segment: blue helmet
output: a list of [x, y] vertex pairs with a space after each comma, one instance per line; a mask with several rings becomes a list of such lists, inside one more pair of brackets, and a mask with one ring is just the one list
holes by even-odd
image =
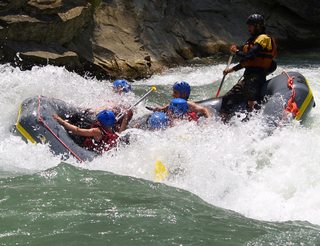
[[189, 107], [188, 104], [186, 100], [181, 98], [175, 98], [173, 99], [172, 99], [168, 108], [169, 110], [173, 112], [173, 114], [177, 116], [181, 116], [188, 112]]
[[115, 125], [116, 120], [115, 116], [113, 112], [109, 110], [101, 110], [97, 115], [97, 119], [101, 124], [102, 126], [107, 127], [111, 127]]
[[127, 92], [131, 91], [131, 86], [126, 80], [122, 80], [118, 79], [119, 80], [115, 80], [113, 83], [113, 87], [116, 88], [121, 87], [123, 92], [127, 93]]
[[148, 127], [153, 130], [160, 129], [165, 129], [169, 124], [169, 119], [167, 115], [165, 113], [161, 112], [154, 112], [149, 118], [147, 124], [148, 122]]
[[180, 81], [182, 82], [175, 82], [173, 86], [173, 90], [178, 91], [180, 93], [180, 97], [186, 100], [188, 99], [190, 95], [191, 89], [190, 85], [186, 82], [184, 81]]

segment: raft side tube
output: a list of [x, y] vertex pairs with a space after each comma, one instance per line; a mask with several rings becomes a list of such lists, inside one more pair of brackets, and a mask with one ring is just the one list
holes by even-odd
[[[273, 122], [273, 124], [282, 120], [285, 115], [284, 112], [292, 93], [292, 92], [288, 86], [288, 79], [287, 75], [283, 73], [269, 80], [262, 86], [261, 93], [261, 98], [265, 98], [267, 100], [263, 104], [263, 113], [268, 123]], [[303, 75], [298, 72], [288, 72], [289, 76], [294, 78], [293, 82], [293, 86], [296, 94], [295, 101], [299, 109], [299, 113], [295, 117], [296, 120], [304, 121], [312, 108], [315, 104], [314, 99], [311, 88], [309, 86], [307, 81]], [[222, 100], [223, 96], [218, 98], [211, 98], [204, 100], [195, 102], [207, 107], [212, 113], [219, 113], [221, 109]], [[234, 108], [235, 111], [246, 109], [245, 105], [240, 105]]]
[[[285, 73], [283, 73], [271, 79], [267, 82], [266, 92], [265, 95], [269, 96], [267, 103], [265, 105], [263, 113], [267, 119], [278, 120], [282, 120], [284, 116], [284, 111], [292, 94], [292, 90], [288, 86], [288, 77]], [[310, 111], [314, 105], [314, 99], [311, 88], [309, 86], [307, 81], [303, 75], [297, 72], [288, 72], [288, 75], [293, 78], [293, 86], [296, 94], [294, 99], [299, 109], [299, 113], [295, 117], [296, 120], [304, 121]]]
[[216, 98], [210, 98], [205, 100], [197, 101], [196, 103], [201, 105], [202, 106], [207, 107], [211, 114], [216, 114], [220, 112], [222, 103], [222, 98], [224, 97], [220, 97]]
[[64, 115], [71, 115], [78, 112], [79, 109], [60, 100], [56, 99], [48, 98], [41, 96], [37, 96], [24, 100], [19, 110], [17, 124], [16, 122], [17, 131], [25, 138], [26, 138], [33, 143], [49, 144], [53, 153], [58, 155], [62, 154], [64, 159], [69, 157], [70, 154], [76, 157], [80, 161], [91, 161], [97, 154], [81, 147], [75, 143], [68, 133], [52, 116], [53, 114]]

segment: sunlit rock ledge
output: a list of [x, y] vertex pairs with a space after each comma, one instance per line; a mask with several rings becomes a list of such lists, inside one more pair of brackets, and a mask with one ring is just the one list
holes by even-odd
[[82, 74], [89, 72], [99, 78], [120, 77], [135, 79], [143, 78], [159, 72], [168, 67], [196, 63], [213, 63], [218, 59], [228, 55], [228, 48], [231, 43], [243, 43], [248, 37], [245, 23], [247, 16], [252, 13], [260, 13], [265, 15], [268, 30], [277, 40], [281, 51], [316, 47], [320, 40], [320, 1], [314, 0], [289, 0], [256, 1], [242, 0], [232, 1], [192, 0], [184, 1], [172, 0], [168, 1], [158, 0], [154, 1], [146, 0], [72, 0], [2, 0], [0, 4], [0, 62], [5, 63], [9, 62], [23, 68], [29, 68], [35, 65], [54, 64]]

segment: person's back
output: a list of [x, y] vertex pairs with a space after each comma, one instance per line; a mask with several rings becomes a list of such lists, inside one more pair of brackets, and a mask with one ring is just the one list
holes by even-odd
[[[117, 79], [112, 83], [113, 91], [117, 94], [113, 97], [107, 99], [104, 105], [94, 108], [88, 108], [80, 109], [75, 113], [68, 116], [69, 122], [81, 128], [87, 128], [91, 126], [95, 121], [97, 114], [103, 110], [108, 110], [114, 112], [116, 116], [124, 111], [128, 110], [130, 106], [128, 101], [128, 97], [126, 96], [132, 89], [130, 84], [128, 81], [121, 79]], [[115, 127], [120, 129], [120, 126], [122, 122], [122, 118], [117, 122]], [[133, 115], [133, 111], [131, 109], [129, 113], [130, 115], [128, 122], [130, 121]]]
[[154, 113], [150, 115], [150, 116], [147, 120], [147, 126], [149, 130], [154, 130], [152, 131], [159, 130], [163, 130], [167, 128], [169, 126], [170, 122], [169, 117], [165, 114], [167, 113], [161, 112], [154, 112]]
[[92, 131], [96, 131], [98, 135], [94, 136], [87, 136], [82, 144], [82, 146], [89, 150], [96, 152], [100, 154], [111, 149], [115, 147], [117, 143], [118, 135], [115, 133], [114, 128], [116, 121], [114, 113], [112, 111], [104, 110], [97, 114], [97, 118], [96, 122], [94, 122], [90, 128]]
[[96, 121], [91, 125], [89, 129], [80, 128], [75, 125], [71, 124], [57, 115], [52, 116], [63, 126], [68, 130], [69, 130], [74, 134], [85, 138], [81, 146], [86, 148], [89, 150], [94, 151], [100, 154], [111, 149], [116, 146], [117, 141], [118, 137], [117, 132], [120, 133], [125, 130], [127, 125], [128, 120], [128, 116], [126, 113], [123, 117], [123, 120], [120, 127], [118, 131], [115, 128], [116, 124], [116, 120], [115, 115], [112, 111], [108, 110], [103, 110], [96, 115]]
[[[130, 91], [131, 92], [132, 88], [129, 82], [123, 79], [118, 79], [113, 82], [113, 91], [117, 94], [119, 94], [118, 98], [112, 100], [108, 100], [106, 104], [106, 105], [97, 108], [93, 110], [92, 111], [93, 114], [96, 114], [103, 110], [107, 110], [112, 111], [114, 112], [116, 116], [123, 113], [125, 111], [128, 116], [128, 124], [132, 118], [133, 114], [133, 110], [132, 109], [128, 110], [130, 108], [130, 104], [128, 102], [128, 98], [124, 95], [128, 95]], [[120, 118], [116, 123], [114, 127], [116, 131], [120, 130], [122, 124], [123, 118]]]
[[198, 121], [199, 117], [198, 116], [195, 112], [191, 112], [189, 109], [189, 105], [187, 101], [185, 99], [179, 98], [176, 98], [172, 99], [168, 107], [167, 114], [170, 120], [172, 126], [175, 122], [183, 120], [194, 121]]
[[[211, 116], [208, 109], [202, 106], [197, 104], [194, 102], [189, 100], [191, 89], [190, 85], [186, 82], [185, 81], [181, 81], [179, 82], [175, 82], [172, 88], [172, 97], [175, 98], [180, 98], [186, 100], [188, 104], [188, 110], [191, 112], [189, 113], [193, 112], [193, 116], [200, 114], [207, 118]], [[169, 105], [166, 105], [162, 107], [157, 107], [151, 110], [156, 111], [160, 111], [167, 112]]]

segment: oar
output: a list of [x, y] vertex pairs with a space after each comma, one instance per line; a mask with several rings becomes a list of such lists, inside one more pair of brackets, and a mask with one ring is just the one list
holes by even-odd
[[[128, 109], [127, 108], [126, 112], [129, 111], [137, 105], [147, 97], [151, 92], [156, 91], [156, 87], [154, 86], [144, 95], [135, 103]], [[116, 117], [116, 121], [118, 121], [126, 114], [122, 112]]]
[[160, 160], [157, 160], [155, 164], [154, 175], [155, 175], [154, 177], [156, 182], [160, 182], [165, 180], [168, 177], [169, 173], [167, 169], [164, 165]]
[[[218, 97], [220, 93], [220, 91], [224, 82], [225, 78], [227, 74], [225, 74], [222, 79], [218, 90], [216, 94], [216, 97]], [[226, 69], [228, 69], [231, 63], [233, 57], [232, 53], [229, 57], [229, 58]]]

